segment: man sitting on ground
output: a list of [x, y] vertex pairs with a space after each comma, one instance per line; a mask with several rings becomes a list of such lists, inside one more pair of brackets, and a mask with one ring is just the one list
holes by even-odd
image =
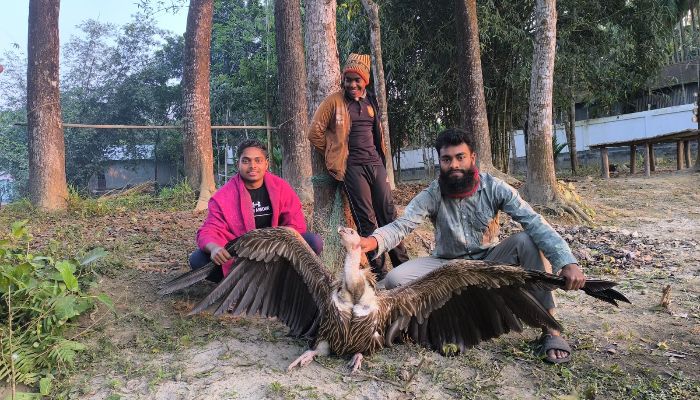
[[[566, 242], [511, 186], [487, 173], [480, 173], [477, 169], [473, 134], [457, 129], [448, 129], [438, 135], [435, 147], [439, 156], [440, 176], [413, 199], [406, 208], [404, 214], [393, 222], [374, 231], [370, 237], [361, 239], [362, 250], [366, 252], [376, 250], [381, 254], [399, 243], [413, 230], [429, 218], [435, 227], [435, 248], [432, 256], [413, 259], [402, 264], [388, 273], [384, 281], [385, 288], [390, 289], [405, 284], [427, 273], [456, 258], [485, 260], [519, 265], [527, 269], [544, 271], [549, 259], [554, 273], [558, 273], [566, 279], [566, 290], [577, 290], [583, 286], [586, 279]], [[540, 339], [541, 351], [546, 360], [555, 363], [570, 361], [571, 349], [558, 331], [543, 327], [543, 333]], [[511, 236], [499, 243], [497, 214], [499, 210], [508, 214], [523, 227], [524, 231]], [[531, 293], [554, 316], [555, 306], [551, 291], [538, 290]]]
[[207, 279], [219, 283], [229, 272], [234, 259], [224, 247], [230, 241], [254, 229], [281, 226], [291, 227], [300, 233], [317, 255], [321, 253], [323, 245], [319, 235], [308, 232], [300, 200], [292, 187], [284, 180], [268, 171], [269, 163], [267, 147], [256, 138], [240, 143], [237, 151], [239, 172], [235, 175], [213, 195], [208, 204], [208, 216], [197, 233], [197, 243], [199, 248], [190, 255], [189, 262], [192, 269], [204, 267], [211, 261], [223, 267], [213, 271]]

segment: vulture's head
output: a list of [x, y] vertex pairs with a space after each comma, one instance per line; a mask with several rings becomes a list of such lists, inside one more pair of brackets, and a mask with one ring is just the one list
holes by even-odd
[[354, 229], [340, 226], [337, 230], [340, 236], [342, 244], [348, 252], [358, 250], [360, 246], [360, 237]]

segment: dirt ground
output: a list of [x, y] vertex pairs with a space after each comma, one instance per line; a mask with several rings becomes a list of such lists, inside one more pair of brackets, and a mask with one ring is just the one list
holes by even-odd
[[[413, 345], [399, 345], [367, 358], [360, 374], [349, 375], [343, 358], [322, 358], [305, 368], [287, 373], [286, 366], [306, 349], [306, 343], [287, 337], [285, 327], [276, 321], [252, 317], [237, 318], [185, 317], [187, 311], [212, 287], [205, 284], [162, 299], [155, 294], [158, 285], [186, 268], [186, 256], [194, 247], [194, 235], [205, 214], [189, 212], [127, 211], [97, 217], [67, 216], [37, 217], [30, 222], [39, 247], [58, 242], [67, 253], [101, 245], [110, 252], [94, 290], [111, 295], [119, 312], [115, 316], [102, 309], [80, 323], [91, 330], [85, 337], [91, 350], [82, 355], [79, 369], [63, 383], [62, 391], [78, 399], [247, 399], [270, 398], [299, 399], [441, 399], [445, 398], [564, 399], [700, 399], [700, 173], [666, 172], [649, 177], [619, 177], [605, 181], [595, 178], [577, 178], [576, 190], [597, 213], [594, 226], [580, 226], [549, 218], [572, 247], [588, 275], [617, 281], [632, 303], [615, 308], [579, 293], [557, 292], [558, 317], [574, 350], [572, 362], [564, 365], [547, 365], [534, 355], [530, 343], [540, 332], [530, 328], [483, 344], [459, 356], [447, 358]], [[431, 227], [425, 226], [406, 240], [413, 256], [426, 254], [432, 243]], [[397, 194], [404, 205], [421, 185], [402, 186]], [[670, 306], [660, 307], [663, 288], [670, 287]], [[519, 228], [505, 220], [504, 235]]]

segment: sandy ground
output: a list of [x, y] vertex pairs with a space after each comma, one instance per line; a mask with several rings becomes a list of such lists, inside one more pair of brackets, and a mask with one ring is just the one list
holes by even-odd
[[[580, 258], [588, 275], [615, 280], [634, 304], [615, 308], [577, 293], [558, 292], [559, 318], [575, 351], [571, 364], [547, 365], [534, 355], [530, 343], [539, 333], [531, 328], [487, 342], [456, 357], [446, 358], [413, 345], [399, 345], [367, 358], [361, 373], [351, 376], [345, 366], [346, 359], [334, 357], [322, 358], [303, 369], [287, 373], [286, 366], [306, 349], [306, 343], [285, 336], [286, 327], [275, 321], [251, 317], [238, 318], [184, 317], [190, 307], [212, 287], [205, 284], [162, 299], [154, 294], [159, 284], [184, 269], [187, 255], [193, 246], [193, 236], [204, 215], [188, 212], [127, 211], [103, 217], [40, 218], [32, 222], [40, 246], [52, 237], [70, 251], [100, 245], [111, 251], [95, 290], [111, 295], [117, 305], [117, 316], [102, 311], [81, 322], [82, 327], [93, 326], [87, 337], [90, 350], [81, 356], [80, 368], [64, 381], [60, 392], [73, 399], [256, 399], [260, 398], [311, 399], [497, 398], [528, 399], [622, 398], [675, 399], [700, 398], [700, 174], [664, 172], [650, 178], [620, 177], [606, 181], [595, 178], [579, 178], [575, 188], [597, 212], [595, 226], [587, 227], [552, 221]], [[424, 255], [432, 240], [430, 228], [425, 226], [407, 240], [411, 255]], [[670, 308], [659, 307], [662, 289], [670, 285]], [[400, 193], [404, 194], [418, 189], [414, 184]]]

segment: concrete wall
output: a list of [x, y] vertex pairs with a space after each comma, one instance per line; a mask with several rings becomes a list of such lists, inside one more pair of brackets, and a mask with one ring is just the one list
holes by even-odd
[[[153, 160], [141, 160], [125, 161], [113, 160], [107, 164], [104, 171], [105, 185], [105, 190], [118, 189], [137, 185], [141, 183], [154, 180], [155, 170], [155, 164]], [[177, 183], [178, 177], [177, 172], [172, 165], [162, 162], [158, 162], [158, 185], [171, 185]], [[88, 184], [88, 189], [92, 191], [100, 190], [98, 176], [93, 174]]]
[[[623, 141], [657, 136], [687, 129], [694, 129], [698, 127], [697, 123], [692, 121], [693, 110], [694, 104], [676, 106], [612, 117], [585, 120], [576, 122], [576, 131], [577, 151], [587, 151], [589, 146], [602, 143]], [[525, 157], [525, 144], [523, 131], [519, 130], [515, 132], [515, 143], [517, 157]], [[556, 134], [558, 143], [566, 143], [566, 137], [563, 126], [557, 126]], [[568, 146], [561, 153], [569, 153]]]

